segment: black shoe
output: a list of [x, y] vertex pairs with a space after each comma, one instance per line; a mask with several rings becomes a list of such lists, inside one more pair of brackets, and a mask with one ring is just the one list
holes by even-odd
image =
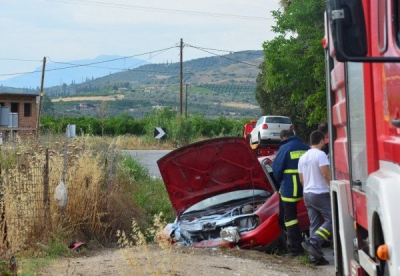
[[311, 255], [309, 255], [309, 259], [311, 263], [315, 264], [317, 266], [329, 265], [329, 261], [327, 260], [323, 257], [320, 259], [319, 260], [314, 257]]
[[322, 248], [330, 248], [332, 245], [332, 241], [330, 240], [326, 240], [328, 241], [324, 241], [321, 245]]
[[309, 240], [304, 240], [306, 241], [302, 242], [302, 246], [303, 248], [306, 252], [314, 257], [319, 260], [320, 259], [323, 257], [323, 254], [319, 252], [319, 251], [316, 247], [316, 246], [312, 244]]

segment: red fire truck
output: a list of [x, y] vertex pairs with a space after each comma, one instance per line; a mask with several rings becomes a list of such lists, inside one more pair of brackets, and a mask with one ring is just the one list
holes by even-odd
[[326, 54], [328, 115], [330, 139], [330, 153], [332, 180], [330, 184], [331, 191], [333, 222], [333, 233], [336, 275], [400, 275], [400, 0], [328, 0], [325, 19], [326, 32], [323, 44]]

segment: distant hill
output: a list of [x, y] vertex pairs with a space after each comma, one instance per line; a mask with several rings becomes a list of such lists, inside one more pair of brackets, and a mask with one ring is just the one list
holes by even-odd
[[[235, 82], [244, 84], [245, 83], [256, 84], [255, 78], [259, 72], [258, 66], [263, 60], [263, 51], [242, 51], [225, 55], [201, 58], [183, 62], [183, 73], [184, 83], [189, 83], [193, 85], [211, 83], [230, 83]], [[90, 82], [92, 87], [106, 82], [118, 83], [119, 82], [128, 82], [132, 85], [177, 85], [180, 81], [180, 63], [165, 64], [149, 64], [141, 66], [135, 69], [129, 70], [106, 76], [94, 80]]]
[[[54, 107], [50, 110], [43, 110], [43, 114], [58, 116], [99, 116], [99, 108], [103, 102], [107, 102], [107, 115], [117, 115], [123, 112], [135, 117], [141, 117], [163, 107], [171, 107], [175, 110], [180, 111], [181, 97], [183, 102], [183, 112], [193, 114], [201, 113], [208, 117], [215, 118], [219, 116], [224, 116], [242, 118], [258, 118], [261, 114], [261, 110], [255, 98], [256, 79], [260, 71], [259, 66], [262, 62], [264, 56], [263, 51], [243, 51], [222, 55], [196, 59], [183, 62], [183, 95], [180, 94], [180, 63], [147, 64], [134, 68], [96, 78], [87, 77], [82, 83], [75, 82], [71, 83], [60, 82], [51, 87], [46, 87], [44, 91], [50, 98]], [[7, 91], [7, 87], [0, 86], [0, 91]], [[46, 77], [50, 75], [46, 71]]]
[[[45, 76], [44, 87], [48, 87], [57, 86], [63, 84], [80, 83], [107, 75], [116, 73], [124, 70], [136, 68], [140, 66], [148, 63], [149, 62], [134, 58], [125, 58], [121, 56], [113, 55], [101, 55], [94, 59], [78, 60], [68, 62], [54, 63], [47, 60]], [[4, 86], [18, 88], [30, 88], [35, 89], [40, 86], [41, 82], [42, 67], [36, 67], [33, 73], [20, 75], [9, 79], [0, 81], [0, 84]]]

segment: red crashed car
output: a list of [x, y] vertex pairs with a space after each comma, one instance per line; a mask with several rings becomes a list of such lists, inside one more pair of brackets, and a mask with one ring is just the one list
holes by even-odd
[[[174, 242], [183, 245], [190, 245], [196, 247], [216, 247], [221, 245], [238, 246], [242, 248], [255, 249], [269, 252], [279, 247], [286, 249], [286, 244], [284, 226], [280, 215], [278, 186], [274, 179], [272, 172], [272, 163], [275, 156], [266, 156], [257, 158], [245, 138], [237, 137], [224, 137], [198, 142], [175, 150], [158, 160], [158, 165], [176, 215], [176, 220], [165, 227], [164, 234]], [[298, 203], [298, 217], [301, 230], [305, 232], [309, 229], [309, 221], [303, 201]]]

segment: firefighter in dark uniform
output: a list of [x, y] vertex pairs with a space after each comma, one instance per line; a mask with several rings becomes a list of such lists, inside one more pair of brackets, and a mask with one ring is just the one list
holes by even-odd
[[289, 255], [293, 257], [304, 253], [303, 249], [301, 245], [302, 239], [302, 235], [298, 224], [297, 213], [297, 203], [303, 198], [303, 188], [300, 182], [298, 171], [298, 163], [300, 156], [310, 149], [310, 147], [299, 139], [292, 130], [282, 130], [280, 133], [281, 145], [273, 163], [273, 175], [280, 184], [280, 188], [279, 192], [284, 215], [284, 223], [287, 230], [287, 236], [289, 243]]

